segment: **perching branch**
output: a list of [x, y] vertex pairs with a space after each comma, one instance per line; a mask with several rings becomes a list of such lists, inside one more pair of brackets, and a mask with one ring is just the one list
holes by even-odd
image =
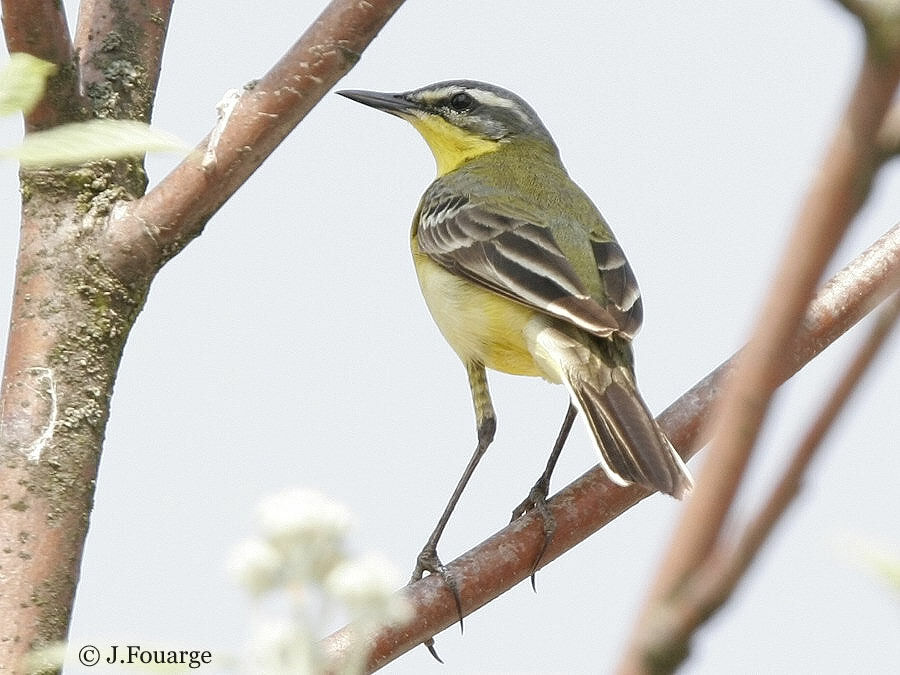
[[[825, 437], [850, 397], [873, 362], [888, 338], [896, 328], [900, 312], [900, 293], [895, 292], [884, 304], [873, 327], [817, 417], [796, 449], [779, 482], [763, 502], [764, 506], [746, 528], [731, 558], [734, 572], [722, 575], [723, 579], [738, 579], [746, 570], [777, 522], [800, 491], [806, 471]], [[722, 590], [715, 595], [723, 598], [724, 592], [733, 590], [734, 584], [727, 586], [723, 585]]]
[[[786, 380], [900, 287], [900, 225], [896, 226], [850, 263], [821, 289], [806, 311], [803, 326], [789, 349], [789, 367], [780, 375]], [[529, 576], [532, 563], [543, 542], [543, 528], [540, 516], [529, 513], [447, 565], [459, 586], [464, 614], [470, 614]], [[541, 563], [545, 566], [649, 495], [637, 486], [623, 488], [610, 484], [601, 468], [594, 468], [555, 495], [549, 503], [558, 527]], [[457, 621], [456, 607], [452, 596], [440, 579], [428, 577], [399, 591], [413, 606], [414, 618], [407, 623], [365, 637], [373, 646], [368, 669], [375, 671]], [[659, 423], [683, 457], [690, 458], [706, 443], [709, 430], [705, 423], [737, 359], [735, 355], [688, 391], [658, 417]], [[337, 664], [355, 639], [352, 627], [346, 627], [325, 639], [323, 646]]]
[[[816, 284], [850, 222], [866, 198], [882, 156], [878, 146], [878, 137], [900, 79], [900, 52], [875, 49], [869, 43], [853, 93], [824, 160], [801, 209], [752, 336], [741, 355], [734, 378], [728, 383], [715, 416], [714, 447], [698, 478], [695, 493], [687, 503], [633, 633], [620, 669], [624, 674], [669, 670], [686, 656], [680, 643], [670, 654], [651, 651], [661, 630], [660, 617], [671, 615], [681, 589], [690, 586], [693, 574], [715, 555], [725, 525], [776, 387], [789, 367], [789, 348], [802, 324], [804, 310]], [[869, 38], [884, 31], [867, 24]]]
[[[67, 628], [114, 380], [124, 344], [157, 270], [201, 231], [206, 222], [350, 66], [403, 0], [334, 0], [301, 39], [267, 75], [223, 106], [219, 122], [198, 150], [147, 196], [132, 174], [127, 182], [100, 163], [71, 172], [33, 171], [22, 175], [27, 184], [11, 327], [0, 395], [0, 498], [3, 506], [0, 535], [0, 668], [14, 671], [29, 648], [64, 638]], [[83, 55], [80, 73], [60, 4], [47, 0], [2, 0], [7, 42], [62, 66], [45, 100], [28, 119], [28, 129], [43, 128], [95, 113], [146, 120], [151, 110], [171, 2], [162, 0], [89, 0], [84, 2], [75, 41]], [[797, 342], [797, 368], [840, 334], [897, 284], [898, 232], [894, 229], [836, 285], [822, 292], [806, 333]], [[612, 488], [597, 471], [589, 473], [552, 502], [560, 530], [544, 559], [547, 563], [645, 496], [641, 490]], [[542, 526], [531, 517], [520, 520], [503, 534], [516, 555], [481, 547], [470, 554], [490, 571], [478, 579], [475, 567], [454, 570], [463, 591], [464, 608], [469, 612], [525, 577], [542, 538]], [[663, 415], [663, 425], [683, 452], [692, 453], [699, 447], [700, 421], [715, 397], [728, 364], [699, 385]], [[427, 578], [410, 590], [422, 608], [413, 637], [384, 638], [380, 664], [398, 643], [413, 645], [455, 620], [455, 607], [442, 586]], [[131, 69], [104, 58], [103, 49], [126, 56]], [[80, 74], [89, 95], [81, 98], [76, 85]], [[829, 298], [838, 303], [834, 316], [826, 315]], [[438, 602], [432, 606], [421, 599], [430, 595]], [[137, 81], [141, 92], [128, 90]]]
[[886, 69], [869, 56], [865, 60], [851, 103], [834, 139], [831, 148], [802, 208], [754, 332], [738, 363], [736, 375], [724, 395], [717, 417], [716, 446], [698, 478], [697, 487], [681, 517], [681, 525], [675, 532], [671, 554], [664, 563], [659, 582], [659, 588], [671, 589], [704, 558], [714, 545], [738, 488], [772, 395], [788, 366], [789, 346], [803, 318], [804, 311], [817, 281], [866, 193], [875, 163], [874, 140], [897, 83], [900, 71], [896, 66]]
[[763, 506], [735, 542], [721, 543], [692, 575], [690, 581], [678, 591], [678, 602], [669, 605], [654, 634], [656, 642], [644, 648], [652, 654], [674, 655], [687, 654], [692, 634], [726, 603], [776, 525], [799, 493], [809, 465], [841, 410], [896, 325], [900, 310], [900, 293], [896, 293], [885, 304], [873, 328], [806, 435], [796, 449], [788, 465], [776, 485], [762, 502]]

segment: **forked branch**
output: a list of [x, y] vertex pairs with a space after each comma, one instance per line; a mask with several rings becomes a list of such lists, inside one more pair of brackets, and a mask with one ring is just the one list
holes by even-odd
[[109, 241], [103, 252], [104, 262], [126, 279], [157, 269], [200, 233], [208, 220], [305, 116], [327, 91], [356, 63], [364, 49], [401, 4], [403, 0], [368, 0], [364, 2], [334, 0], [272, 69], [259, 80], [223, 100], [217, 125], [187, 158], [151, 191], [116, 215], [109, 232]]
[[[255, 87], [247, 88], [230, 115], [220, 118], [214, 145], [207, 141], [151, 193], [141, 197], [147, 183], [139, 159], [97, 162], [77, 168], [23, 170], [23, 214], [11, 324], [0, 392], [0, 496], [6, 505], [0, 519], [0, 671], [21, 672], [27, 651], [65, 638], [81, 560], [112, 389], [125, 341], [158, 269], [202, 229], [203, 224], [259, 165], [325, 92], [345, 73], [403, 0], [334, 0], [292, 49]], [[7, 43], [12, 51], [24, 51], [58, 64], [59, 70], [42, 102], [26, 120], [29, 131], [91, 116], [149, 120], [172, 0], [83, 0], [74, 47], [60, 0], [1, 0]]]

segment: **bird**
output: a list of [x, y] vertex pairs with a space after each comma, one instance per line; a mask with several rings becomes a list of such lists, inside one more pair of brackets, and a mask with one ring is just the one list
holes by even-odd
[[545, 521], [545, 543], [533, 565], [532, 579], [555, 526], [546, 504], [551, 473], [576, 415], [584, 419], [605, 475], [618, 486], [633, 484], [681, 498], [693, 487], [690, 472], [659, 426], [637, 389], [631, 342], [642, 324], [643, 304], [634, 273], [605, 219], [584, 191], [568, 175], [555, 142], [534, 109], [518, 95], [498, 86], [473, 80], [448, 80], [400, 93], [354, 90], [336, 92], [344, 97], [406, 120], [423, 136], [436, 161], [437, 177], [424, 192], [413, 220], [409, 239], [415, 270], [427, 306], [437, 326], [466, 368], [475, 412], [478, 444], [436, 526], [417, 559], [411, 582], [430, 574], [440, 574], [453, 592], [460, 618], [463, 614], [457, 586], [437, 554], [437, 544], [468, 481], [495, 435], [496, 420], [485, 369], [526, 376], [538, 376], [566, 388], [570, 401], [546, 469], [525, 500], [513, 512], [513, 518], [536, 507]]

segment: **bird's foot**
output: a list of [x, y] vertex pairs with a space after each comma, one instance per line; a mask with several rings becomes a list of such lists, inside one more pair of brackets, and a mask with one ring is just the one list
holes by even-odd
[[[461, 600], [458, 585], [454, 578], [443, 564], [437, 554], [435, 546], [427, 545], [419, 554], [410, 582], [411, 583], [421, 580], [426, 572], [430, 575], [435, 574], [439, 576], [452, 594], [456, 606], [461, 633], [463, 629], [463, 614]], [[444, 663], [435, 650], [433, 636], [423, 643], [438, 662]]]
[[535, 574], [552, 539], [556, 528], [556, 522], [548, 504], [549, 480], [542, 476], [532, 488], [529, 493], [528, 497], [512, 511], [511, 523], [529, 511], [536, 510], [540, 515], [542, 520], [544, 537], [541, 547], [532, 565], [530, 576], [532, 588], [536, 591], [535, 580]]

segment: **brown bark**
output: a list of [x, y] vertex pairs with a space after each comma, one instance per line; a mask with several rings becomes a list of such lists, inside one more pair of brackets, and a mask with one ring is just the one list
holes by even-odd
[[3, 26], [7, 47], [10, 53], [20, 52], [30, 54], [56, 65], [58, 71], [49, 78], [44, 98], [26, 117], [26, 131], [45, 129], [66, 122], [81, 119], [84, 113], [81, 99], [77, 90], [77, 73], [74, 56], [74, 51], [62, 3], [55, 0], [1, 0], [0, 5], [2, 9]]
[[[88, 524], [111, 393], [125, 341], [158, 268], [199, 233], [208, 218], [260, 164], [330, 87], [354, 65], [359, 55], [403, 0], [334, 1], [282, 60], [253, 88], [247, 90], [217, 139], [214, 161], [207, 161], [192, 156], [143, 198], [146, 182], [141, 161], [97, 162], [75, 168], [22, 171], [22, 225], [10, 328], [0, 398], [0, 671], [17, 671], [29, 650], [65, 638]], [[149, 120], [171, 5], [171, 0], [87, 0], [82, 5], [75, 47], [71, 44], [61, 7], [55, 2], [3, 0], [4, 26], [9, 47], [47, 58], [61, 67], [42, 103], [28, 119], [29, 131], [88, 116]], [[74, 88], [80, 74], [87, 94], [80, 98]]]

